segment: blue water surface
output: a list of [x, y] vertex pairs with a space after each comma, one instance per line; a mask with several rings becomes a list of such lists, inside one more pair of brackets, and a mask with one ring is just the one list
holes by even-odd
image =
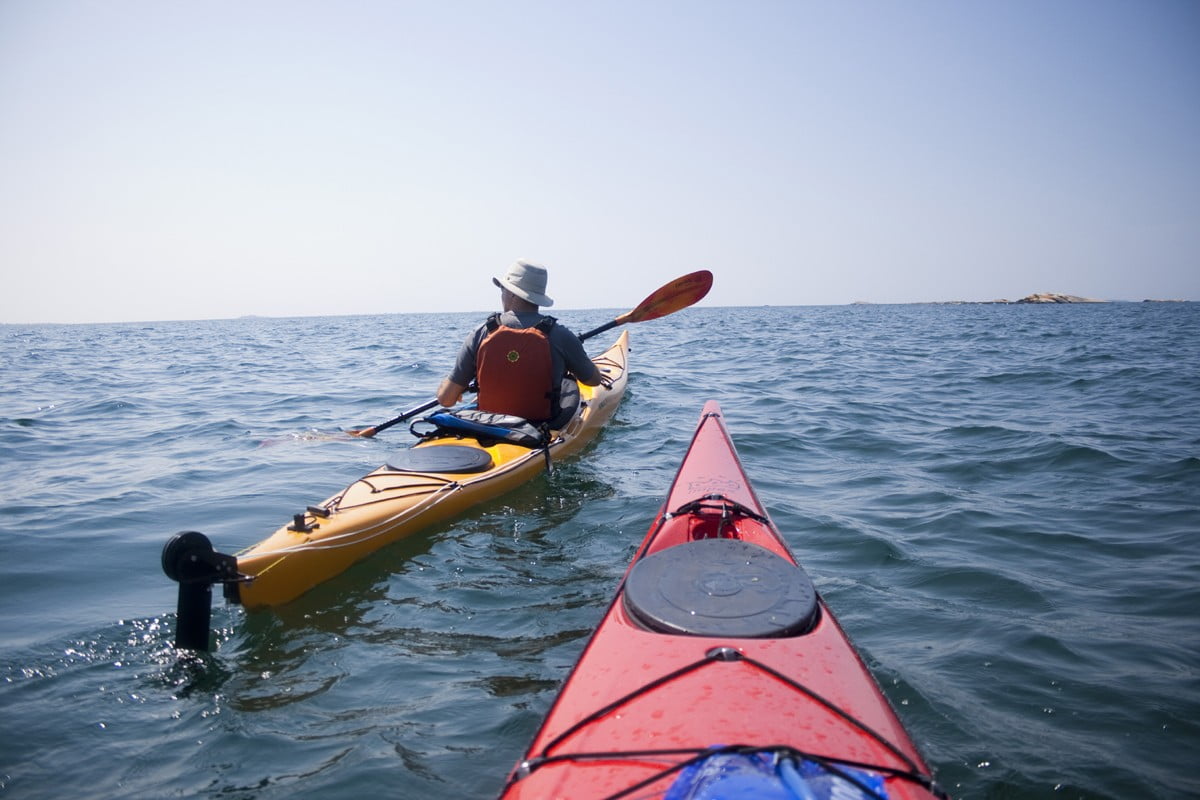
[[[430, 397], [465, 332], [481, 315], [459, 314], [0, 327], [0, 784], [0, 795], [17, 797], [450, 798], [494, 796], [532, 736], [656, 511], [707, 399], [720, 401], [750, 477], [796, 554], [861, 651], [945, 787], [960, 798], [1200, 797], [1195, 761], [1200, 734], [1200, 305], [1147, 303], [1058, 306], [942, 305], [692, 309], [632, 327], [631, 387], [613, 422], [583, 456], [497, 501], [389, 548], [281, 609], [253, 613], [217, 604], [217, 650], [206, 657], [180, 658], [173, 650], [175, 587], [160, 570], [161, 545], [177, 530], [202, 530], [227, 553], [254, 543], [305, 506], [327, 497], [410, 443], [402, 425], [370, 441], [340, 431], [381, 422]], [[589, 310], [559, 315], [576, 331], [602, 324], [621, 310]], [[606, 333], [587, 345], [595, 353], [611, 341]]]

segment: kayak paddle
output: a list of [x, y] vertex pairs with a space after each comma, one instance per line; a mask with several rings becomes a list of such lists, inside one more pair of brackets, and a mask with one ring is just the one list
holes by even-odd
[[[598, 327], [578, 336], [581, 341], [585, 340], [619, 325], [653, 320], [673, 313], [694, 304], [706, 296], [713, 282], [712, 272], [706, 270], [700, 270], [678, 278], [666, 284], [648, 296], [635, 308]], [[413, 408], [390, 420], [373, 427], [346, 431], [352, 435], [367, 438], [438, 405], [436, 399]]]

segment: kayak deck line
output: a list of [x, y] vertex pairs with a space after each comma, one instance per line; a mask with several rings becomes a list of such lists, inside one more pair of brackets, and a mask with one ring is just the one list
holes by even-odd
[[[896, 800], [946, 798], [879, 685], [779, 533], [748, 480], [716, 403], [709, 401], [660, 509], [624, 574], [608, 606], [521, 759], [509, 774], [501, 798], [711, 798], [732, 796], [889, 798]], [[736, 794], [727, 781], [771, 780], [771, 790]]]
[[[376, 536], [388, 533], [393, 526], [441, 501], [447, 497], [450, 492], [461, 490], [462, 487], [455, 482], [451, 482], [426, 494], [434, 495], [427, 504], [417, 508], [411, 508], [395, 516], [382, 520], [373, 528], [374, 532], [362, 535], [358, 532], [342, 534], [317, 540], [307, 540], [290, 547], [279, 548], [271, 552], [284, 556], [306, 550], [333, 549], [344, 545], [341, 540], [354, 538], [355, 540], [367, 541]], [[239, 555], [253, 551], [253, 546], [242, 551]], [[256, 576], [250, 576], [246, 582], [253, 582]], [[264, 573], [268, 569], [263, 569], [258, 574]], [[313, 525], [314, 531], [320, 525]], [[387, 502], [387, 500], [381, 500], [376, 502]]]
[[[918, 765], [905, 753], [886, 738], [826, 698], [768, 665], [749, 656], [730, 646], [717, 646], [708, 651], [704, 657], [644, 685], [576, 723], [573, 727], [559, 734], [556, 739], [545, 746], [541, 754], [521, 763], [519, 769], [527, 775], [546, 762], [557, 760], [583, 760], [624, 755], [620, 753], [572, 753], [556, 756], [552, 752], [583, 728], [602, 719], [638, 697], [687, 674], [711, 665], [725, 663], [742, 663], [760, 670], [792, 688], [808, 696], [865, 733], [889, 750], [908, 767], [901, 771], [888, 766], [875, 767], [918, 782], [929, 788], [933, 781], [922, 774]], [[628, 751], [641, 754], [670, 752], [674, 754], [712, 752], [712, 747], [700, 750], [648, 751]], [[805, 754], [828, 761], [840, 761], [836, 756], [813, 754]], [[755, 749], [759, 751], [779, 750], [780, 744]], [[857, 762], [846, 762], [856, 766], [872, 766]]]
[[[559, 762], [577, 762], [639, 759], [639, 761], [661, 763], [663, 768], [652, 776], [612, 794], [604, 796], [601, 800], [617, 800], [628, 797], [684, 770], [723, 755], [767, 755], [784, 763], [791, 761], [816, 763], [862, 792], [856, 797], [880, 800], [886, 800], [889, 796], [860, 781], [853, 774], [837, 769], [842, 767], [879, 773], [890, 778], [911, 782], [939, 800], [950, 800], [949, 796], [927, 775], [899, 770], [893, 768], [803, 751], [787, 745], [754, 746], [750, 745], [723, 745], [701, 749], [657, 749], [610, 752], [584, 753], [547, 757], [533, 764], [522, 763], [521, 769], [528, 767], [527, 775], [539, 766]], [[807, 796], [796, 793], [795, 800], [802, 800]], [[718, 800], [727, 796], [713, 795]], [[680, 761], [679, 756], [688, 756]]]
[[[178, 534], [163, 546], [163, 570], [180, 584], [176, 646], [207, 650], [212, 585], [222, 583], [226, 601], [252, 608], [285, 604], [390, 543], [456, 517], [482, 503], [498, 498], [537, 477], [559, 460], [574, 455], [595, 438], [618, 408], [628, 381], [629, 334], [625, 330], [606, 351], [593, 359], [604, 378], [598, 386], [579, 385], [579, 404], [572, 418], [559, 430], [550, 432], [535, 446], [466, 434], [423, 439], [402, 453], [414, 468], [402, 468], [385, 463], [321, 503], [309, 506], [263, 540], [230, 556], [216, 552], [203, 534], [191, 531]], [[196, 620], [183, 621], [185, 613]]]

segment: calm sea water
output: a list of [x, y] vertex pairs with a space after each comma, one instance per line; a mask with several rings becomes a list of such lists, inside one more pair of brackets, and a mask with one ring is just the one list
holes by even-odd
[[[180, 659], [173, 651], [175, 585], [160, 572], [161, 545], [177, 530], [201, 529], [227, 552], [252, 544], [308, 504], [320, 501], [409, 443], [402, 426], [369, 441], [337, 435], [341, 429], [380, 422], [428, 398], [475, 315], [412, 315], [68, 326], [0, 326], [0, 794], [11, 797], [452, 798], [495, 796], [573, 663], [664, 495], [706, 398], [719, 400], [749, 473], [791, 546], [860, 649], [946, 787], [960, 798], [1187, 797], [1200, 793], [1200, 304], [1116, 304], [1079, 306], [882, 306], [696, 309], [634, 327], [630, 392], [611, 425], [582, 458], [467, 516], [390, 548], [282, 609], [251, 613], [217, 603], [218, 650], [203, 659]], [[561, 313], [563, 322], [580, 331], [611, 319], [620, 310]]]

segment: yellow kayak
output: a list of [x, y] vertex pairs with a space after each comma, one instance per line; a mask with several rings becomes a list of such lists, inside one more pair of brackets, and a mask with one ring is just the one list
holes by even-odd
[[[234, 556], [216, 551], [204, 533], [189, 530], [174, 535], [163, 547], [162, 566], [167, 576], [179, 583], [175, 644], [180, 649], [207, 650], [210, 644], [212, 586], [222, 584], [226, 600], [254, 608], [285, 604], [382, 547], [515, 489], [558, 461], [582, 449], [612, 416], [623, 397], [627, 382], [628, 332], [594, 360], [603, 378], [599, 387], [564, 382], [563, 397], [569, 388], [578, 389], [579, 401], [572, 414], [569, 403], [563, 403], [567, 421], [554, 429], [535, 428], [523, 420], [471, 411], [432, 414], [420, 423], [433, 426], [415, 446], [398, 454], [394, 464], [385, 464], [318, 505], [311, 506], [262, 542]], [[637, 307], [578, 337], [583, 341], [616, 326], [661, 318], [699, 302], [711, 288], [713, 277], [709, 270], [700, 270], [671, 281], [647, 296]], [[368, 438], [438, 404], [434, 400], [374, 427], [348, 432]]]
[[605, 380], [595, 388], [580, 384], [580, 405], [572, 419], [559, 430], [551, 432], [549, 445], [533, 448], [501, 441], [486, 444], [471, 438], [438, 438], [420, 442], [409, 451], [415, 464], [427, 463], [442, 471], [420, 471], [404, 466], [383, 465], [281, 527], [263, 541], [236, 555], [236, 571], [246, 578], [226, 585], [226, 597], [247, 607], [271, 606], [288, 602], [384, 546], [504, 494], [525, 483], [547, 468], [547, 459], [557, 461], [576, 452], [593, 439], [615, 411], [625, 391], [627, 379], [628, 335], [626, 330], [608, 350], [594, 359]]

